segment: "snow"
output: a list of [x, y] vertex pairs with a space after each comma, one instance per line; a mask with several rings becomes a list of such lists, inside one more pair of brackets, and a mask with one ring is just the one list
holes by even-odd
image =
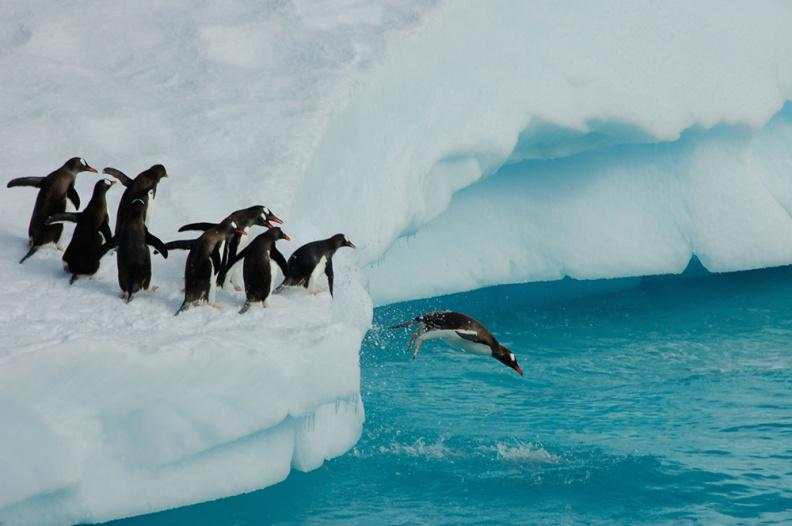
[[[148, 228], [165, 241], [186, 237], [175, 230], [186, 222], [219, 220], [232, 210], [263, 203], [286, 221], [284, 229], [295, 241], [278, 244], [286, 257], [302, 243], [343, 232], [360, 248], [335, 255], [336, 295], [292, 289], [239, 317], [243, 293], [217, 290], [218, 310], [206, 305], [173, 317], [180, 303], [185, 252], [153, 257], [153, 286], [127, 306], [119, 300], [114, 256], [106, 257], [96, 278], [69, 285], [57, 251], [46, 248], [19, 266], [35, 192], [27, 188], [0, 191], [0, 330], [0, 473], [13, 484], [0, 484], [0, 523], [56, 524], [117, 518], [245, 492], [277, 483], [293, 469], [310, 470], [353, 447], [364, 420], [357, 349], [371, 321], [372, 305], [514, 281], [627, 276], [680, 271], [694, 253], [712, 271], [792, 263], [790, 110], [779, 111], [792, 94], [791, 7], [775, 0], [726, 4], [717, 1], [529, 2], [358, 1], [206, 3], [144, 0], [130, 5], [86, 0], [58, 4], [37, 0], [0, 3], [0, 134], [5, 178], [45, 175], [76, 154], [98, 168], [113, 166], [133, 176], [156, 162], [166, 165], [170, 176], [161, 183]], [[86, 203], [96, 176], [81, 174], [77, 186]], [[120, 189], [107, 194], [113, 219]]]

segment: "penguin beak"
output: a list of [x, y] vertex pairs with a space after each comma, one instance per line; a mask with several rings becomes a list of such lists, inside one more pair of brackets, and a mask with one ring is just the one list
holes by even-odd
[[269, 214], [266, 219], [265, 222], [267, 227], [269, 228], [273, 228], [275, 223], [276, 224], [283, 224], [283, 221], [279, 218], [273, 214]]
[[98, 173], [98, 171], [94, 168], [89, 165], [86, 165], [84, 169], [84, 171], [86, 171], [94, 173]]
[[289, 241], [292, 239], [285, 233], [282, 234], [282, 239]]
[[524, 376], [523, 370], [521, 366], [520, 365], [515, 363], [515, 364], [511, 366], [520, 376]]
[[344, 244], [344, 246], [349, 247], [353, 249], [354, 249], [356, 248], [355, 244], [348, 240], [346, 240]]

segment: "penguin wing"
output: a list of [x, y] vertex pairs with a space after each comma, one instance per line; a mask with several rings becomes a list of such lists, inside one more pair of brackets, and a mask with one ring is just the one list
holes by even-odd
[[165, 244], [158, 238], [152, 234], [146, 229], [146, 243], [154, 247], [161, 254], [164, 259], [167, 259], [168, 255], [168, 250]]
[[205, 231], [218, 225], [216, 223], [200, 222], [197, 223], [193, 223], [184, 225], [178, 229], [179, 232], [190, 231]]
[[106, 243], [112, 240], [112, 232], [109, 225], [109, 221], [108, 216], [105, 216], [104, 222], [101, 224], [100, 231], [104, 238]]
[[220, 271], [217, 282], [222, 288], [224, 284], [227, 272], [237, 263], [241, 260], [244, 259], [249, 252], [251, 245], [249, 244], [241, 251], [236, 254], [227, 261], [223, 266]]
[[456, 334], [461, 338], [471, 342], [489, 345], [489, 342], [482, 339], [477, 332], [472, 330], [459, 329], [455, 330]]
[[73, 184], [68, 187], [67, 193], [67, 197], [74, 205], [76, 210], [79, 210], [80, 206], [80, 200], [79, 195], [76, 190]]
[[45, 223], [45, 224], [50, 225], [54, 223], [71, 222], [78, 223], [79, 213], [57, 213], [49, 216]]
[[169, 242], [164, 244], [165, 248], [169, 250], [188, 250], [192, 249], [193, 245], [194, 245], [196, 240], [177, 240]]
[[334, 276], [332, 262], [332, 257], [327, 257], [325, 265], [325, 270], [324, 270], [328, 280], [328, 284], [331, 297], [333, 296], [333, 286]]
[[101, 248], [98, 255], [97, 259], [101, 259], [105, 255], [112, 249], [117, 246], [118, 242], [118, 238], [117, 237], [105, 243]]
[[121, 171], [111, 167], [107, 167], [103, 169], [103, 173], [111, 176], [115, 178], [121, 182], [126, 188], [132, 184], [133, 180], [126, 175]]
[[285, 258], [280, 251], [278, 251], [274, 243], [273, 243], [270, 250], [270, 256], [276, 263], [280, 268], [284, 276], [288, 276], [288, 266], [287, 262]]
[[41, 188], [43, 184], [45, 177], [23, 177], [13, 179], [7, 183], [7, 188], [15, 187], [28, 186], [32, 187]]

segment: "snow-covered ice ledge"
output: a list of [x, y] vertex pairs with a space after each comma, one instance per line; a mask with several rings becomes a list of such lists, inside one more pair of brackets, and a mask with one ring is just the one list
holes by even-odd
[[[364, 328], [337, 315], [339, 310], [350, 313], [353, 286], [348, 282], [339, 291], [335, 308], [327, 295], [292, 294], [272, 298], [271, 308], [238, 316], [234, 307], [217, 312], [208, 307], [194, 309], [175, 319], [169, 311], [179, 291], [177, 287], [137, 298], [126, 307], [110, 291], [113, 281], [88, 283], [86, 292], [44, 279], [54, 300], [63, 305], [28, 324], [33, 336], [52, 337], [40, 323], [62, 332], [61, 342], [43, 346], [23, 345], [18, 353], [3, 357], [0, 372], [1, 449], [0, 524], [57, 524], [104, 520], [188, 504], [262, 488], [285, 479], [291, 468], [307, 471], [348, 450], [357, 441], [365, 417], [359, 391], [358, 352]], [[355, 316], [366, 323], [371, 309], [364, 300]], [[39, 260], [36, 271], [56, 261]], [[76, 325], [82, 325], [82, 332], [72, 337]], [[14, 324], [25, 325], [22, 312]]]

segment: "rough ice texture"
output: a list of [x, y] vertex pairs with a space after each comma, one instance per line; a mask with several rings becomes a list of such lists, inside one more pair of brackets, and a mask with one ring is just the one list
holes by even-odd
[[[589, 206], [581, 188], [576, 206], [568, 202], [559, 175], [590, 171], [583, 156], [569, 163], [526, 165], [523, 175], [542, 187], [545, 208], [567, 216], [559, 226], [547, 222], [518, 248], [497, 242], [532, 229], [530, 203], [540, 199], [527, 188], [525, 206], [501, 211], [509, 217], [497, 226], [507, 232], [481, 232], [478, 210], [446, 216], [444, 227], [426, 225], [447, 209], [454, 193], [498, 173], [504, 164], [533, 159], [565, 158], [594, 149], [607, 156], [615, 144], [676, 142], [685, 130], [708, 130], [719, 124], [743, 127], [748, 135], [762, 128], [792, 94], [792, 43], [787, 29], [792, 20], [792, 7], [782, 2], [737, 3], [628, 1], [613, 2], [454, 2], [412, 39], [400, 43], [341, 116], [333, 121], [312, 160], [295, 209], [341, 223], [341, 228], [364, 245], [361, 262], [366, 265], [375, 304], [522, 279], [550, 279], [567, 274], [583, 277], [612, 277], [635, 273], [616, 248], [624, 236], [641, 238], [641, 225], [631, 223], [627, 190], [619, 192], [625, 207], [621, 224], [608, 225], [610, 239], [597, 238], [598, 258], [588, 260], [589, 250], [576, 260], [542, 263], [530, 252], [545, 245], [561, 244], [570, 252], [582, 237], [570, 220]], [[776, 240], [765, 246], [757, 241], [743, 260], [720, 261], [717, 253], [701, 258], [711, 269], [735, 269], [791, 261], [780, 257]], [[685, 252], [663, 245], [656, 254], [647, 230], [645, 240], [632, 248], [649, 252], [654, 263], [644, 269], [664, 272], [681, 268]], [[741, 167], [722, 162], [718, 168], [729, 172], [712, 178], [710, 191], [697, 190], [698, 205], [713, 212], [727, 178], [738, 177], [746, 187], [756, 182], [740, 177]], [[654, 162], [657, 186], [675, 187], [682, 166], [667, 169], [652, 160], [653, 148], [631, 163], [637, 179]], [[763, 213], [759, 201], [740, 205], [746, 222]], [[728, 243], [731, 238], [711, 230], [709, 244]], [[679, 153], [691, 160], [708, 156], [707, 151], [685, 153], [680, 146]], [[450, 239], [431, 238], [441, 230], [466, 248], [452, 247]], [[713, 149], [709, 141], [687, 142], [689, 148]], [[491, 209], [502, 209], [494, 190], [489, 191]], [[399, 241], [389, 253], [394, 239], [419, 232], [414, 240]], [[679, 197], [666, 190], [653, 200]], [[594, 175], [587, 182], [604, 196]], [[669, 200], [653, 208], [681, 206]], [[328, 203], [321, 197], [329, 193], [337, 197]], [[482, 270], [489, 265], [515, 269]], [[705, 160], [699, 160], [701, 169], [710, 169]], [[649, 190], [632, 183], [637, 193]]]
[[[295, 293], [273, 298], [268, 309], [237, 316], [241, 294], [220, 291], [221, 312], [205, 307], [172, 317], [180, 302], [184, 253], [174, 253], [166, 263], [154, 255], [154, 284], [161, 288], [124, 305], [117, 299], [114, 257], [107, 257], [95, 279], [68, 286], [56, 251], [44, 250], [20, 267], [34, 191], [18, 188], [0, 191], [0, 419], [0, 522], [37, 524], [103, 520], [231, 495], [276, 483], [293, 468], [309, 470], [354, 445], [363, 423], [357, 350], [371, 318], [371, 296], [380, 303], [515, 281], [623, 276], [680, 271], [694, 252], [710, 270], [732, 270], [792, 262], [789, 210], [792, 203], [791, 117], [785, 112], [767, 124], [792, 94], [792, 7], [777, 1], [476, 2], [382, 1], [166, 3], [150, 0], [125, 4], [81, 0], [55, 6], [43, 1], [0, 3], [0, 138], [5, 178], [44, 175], [74, 154], [134, 174], [160, 161], [172, 175], [160, 187], [149, 227], [166, 240], [185, 222], [219, 219], [229, 211], [261, 202], [287, 219], [286, 231], [297, 241], [281, 245], [287, 255], [302, 242], [344, 231], [360, 248], [336, 256], [336, 297]], [[95, 176], [84, 174], [77, 185], [86, 202]], [[110, 190], [111, 218], [121, 190]]]

